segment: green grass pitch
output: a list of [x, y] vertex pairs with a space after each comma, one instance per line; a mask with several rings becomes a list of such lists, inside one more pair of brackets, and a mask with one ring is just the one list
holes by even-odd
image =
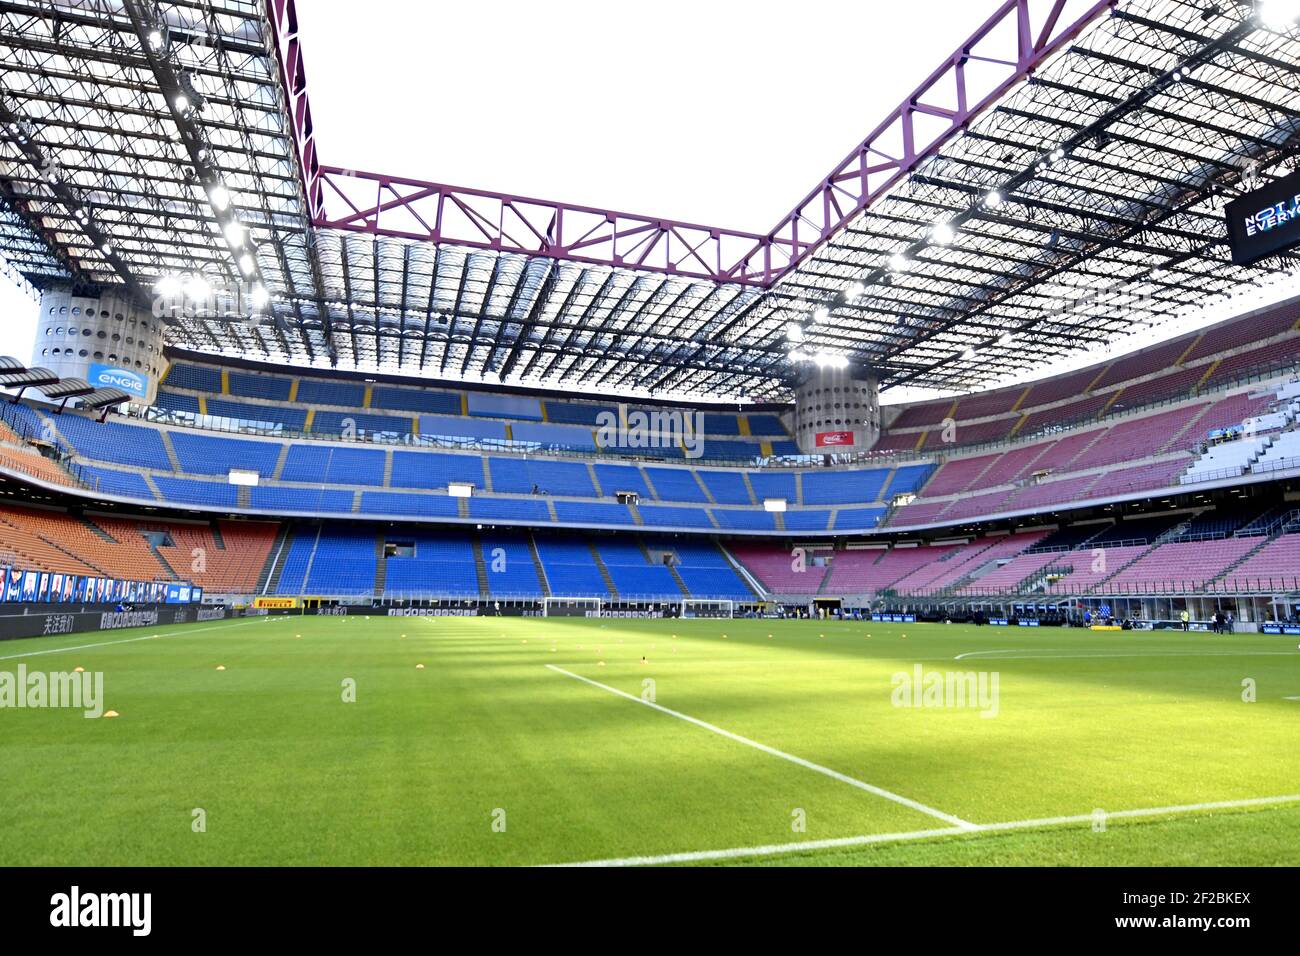
[[[475, 618], [291, 617], [0, 643], [0, 670], [103, 671], [106, 705], [121, 716], [91, 720], [73, 710], [0, 709], [0, 865], [381, 864], [523, 865], [630, 859], [778, 865], [1299, 864], [1300, 851], [1300, 653], [1293, 638], [1134, 633], [882, 623]], [[998, 674], [997, 715], [985, 718], [978, 707], [896, 707], [895, 676], [919, 666], [924, 674], [973, 671]], [[355, 682], [355, 702], [344, 702], [345, 681]], [[1248, 679], [1256, 699], [1242, 700]]]

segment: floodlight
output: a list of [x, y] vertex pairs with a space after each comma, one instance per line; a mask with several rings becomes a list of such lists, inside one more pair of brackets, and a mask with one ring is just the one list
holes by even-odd
[[938, 245], [945, 246], [951, 244], [955, 239], [955, 231], [949, 223], [942, 222], [935, 225], [931, 233], [931, 237], [933, 242]]
[[997, 190], [991, 190], [985, 197], [984, 201], [986, 206], [990, 208], [997, 208], [1003, 203], [1004, 198], [1001, 192]]
[[231, 200], [230, 193], [224, 185], [218, 183], [213, 186], [209, 192], [209, 199], [214, 209], [218, 212], [223, 212], [230, 206]]

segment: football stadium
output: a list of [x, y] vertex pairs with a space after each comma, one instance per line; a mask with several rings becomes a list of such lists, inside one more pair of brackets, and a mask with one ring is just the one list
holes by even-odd
[[343, 15], [291, 0], [15, 0], [0, 3], [0, 262], [34, 330], [32, 352], [0, 356], [0, 858], [3, 866], [1177, 866], [1300, 865], [1300, 4], [1286, 0], [976, 0], [983, 24], [945, 59], [915, 63], [914, 91], [869, 130], [844, 117], [845, 156], [805, 196], [757, 196], [780, 222], [761, 233], [437, 182], [438, 163], [381, 173], [328, 165], [313, 115], [311, 18]]

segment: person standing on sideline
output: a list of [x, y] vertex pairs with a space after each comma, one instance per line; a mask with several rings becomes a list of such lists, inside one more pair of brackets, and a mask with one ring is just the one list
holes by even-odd
[[1183, 631], [1189, 631], [1189, 626], [1190, 616], [1188, 611], [1185, 607], [1181, 612], [1180, 617]]

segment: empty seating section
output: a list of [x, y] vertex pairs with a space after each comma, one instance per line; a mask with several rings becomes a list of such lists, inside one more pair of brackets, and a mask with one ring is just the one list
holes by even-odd
[[463, 500], [435, 494], [416, 494], [401, 492], [372, 492], [368, 491], [361, 494], [361, 512], [373, 515], [394, 515], [421, 516], [435, 518], [454, 518], [459, 516], [459, 502]]
[[228, 483], [177, 478], [159, 475], [153, 479], [164, 499], [173, 502], [219, 507], [234, 510], [238, 503], [237, 487]]
[[[480, 594], [474, 550], [474, 540], [468, 533], [432, 532], [416, 528], [394, 528], [384, 534], [386, 542], [409, 547], [384, 557], [384, 594], [391, 596], [406, 594], [435, 594], [453, 597], [471, 597]], [[369, 538], [372, 566], [377, 542], [373, 532]]]
[[1060, 552], [1039, 552], [1018, 555], [983, 574], [976, 576], [968, 583], [958, 589], [958, 593], [970, 595], [981, 594], [995, 594], [1005, 591], [1013, 591], [1030, 584], [1040, 578], [1045, 570], [1060, 558]]
[[[170, 439], [182, 471], [187, 474], [211, 476], [218, 475], [224, 476], [232, 469], [257, 471], [262, 477], [270, 478], [273, 474], [283, 446], [280, 442], [220, 437], [191, 431], [171, 430]], [[170, 465], [163, 465], [164, 469], [171, 471]]]
[[579, 537], [546, 536], [535, 538], [537, 550], [552, 595], [579, 597], [583, 596], [602, 597], [610, 595], [587, 540]]
[[612, 497], [621, 492], [634, 493], [642, 497], [651, 497], [651, 492], [644, 476], [637, 466], [601, 463], [593, 464], [594, 472], [602, 494], [606, 497]]
[[488, 459], [494, 492], [527, 494], [535, 491], [540, 494], [585, 497], [597, 497], [588, 467], [585, 463], [498, 457]]
[[777, 415], [769, 414], [749, 414], [747, 417], [750, 435], [757, 437], [786, 437], [789, 433]]
[[274, 427], [278, 425], [296, 432], [305, 431], [307, 414], [306, 409], [289, 405], [277, 404], [259, 404], [231, 401], [214, 397], [206, 400], [206, 414], [210, 417], [228, 419], [241, 424], [257, 424]]
[[738, 530], [755, 530], [776, 531], [776, 514], [757, 510], [725, 509], [713, 509], [712, 513], [720, 528]]
[[833, 512], [825, 509], [802, 509], [787, 511], [784, 515], [784, 525], [787, 531], [828, 531], [829, 520]]
[[903, 547], [884, 550], [845, 550], [835, 554], [823, 594], [877, 593], [888, 588], [902, 578], [951, 551], [955, 546], [921, 546], [912, 548]]
[[598, 450], [592, 430], [578, 425], [535, 422], [518, 422], [511, 425], [511, 437], [513, 441], [535, 444], [546, 448], [591, 451]]
[[687, 469], [667, 468], [644, 466], [644, 473], [652, 484], [658, 499], [662, 501], [691, 502], [707, 502], [706, 493], [697, 480], [693, 471]]
[[445, 489], [451, 482], [468, 483], [482, 490], [485, 486], [483, 459], [476, 455], [463, 455], [435, 452], [418, 452], [392, 451], [391, 486], [396, 487], [432, 490]]
[[616, 539], [602, 538], [597, 541], [596, 548], [618, 595], [625, 598], [637, 596], [650, 597], [675, 594], [681, 594], [681, 590], [666, 565], [652, 563], [647, 553], [642, 551], [639, 544], [629, 539]]
[[340, 382], [308, 378], [301, 378], [299, 382], [299, 386], [294, 400], [299, 403], [314, 405], [326, 405], [346, 407], [361, 407], [364, 401], [365, 389], [364, 383]]
[[1188, 458], [1180, 457], [1169, 461], [1112, 470], [1102, 474], [1089, 486], [1087, 494], [1089, 498], [1099, 499], [1114, 496], [1129, 495], [1158, 488], [1168, 487], [1177, 483], [1177, 477], [1187, 466]]
[[705, 509], [676, 506], [648, 505], [643, 504], [639, 508], [644, 524], [650, 526], [710, 529], [714, 527]]
[[527, 537], [505, 533], [494, 533], [482, 536], [481, 543], [482, 556], [489, 594], [500, 597], [509, 596], [534, 596], [541, 593], [540, 580]]
[[241, 397], [263, 399], [275, 401], [288, 401], [293, 381], [286, 377], [262, 374], [237, 372], [232, 370], [228, 372], [229, 386], [229, 394]]
[[552, 502], [558, 523], [612, 527], [631, 527], [636, 525], [635, 519], [628, 505], [611, 502], [579, 502], [558, 500]]
[[1264, 450], [1259, 459], [1259, 465], [1266, 467], [1294, 467], [1300, 460], [1300, 430], [1293, 430], [1278, 435]]
[[215, 367], [179, 362], [171, 365], [163, 380], [169, 388], [177, 388], [210, 393], [218, 393], [222, 390], [221, 370]]
[[159, 431], [111, 422], [101, 423], [75, 415], [62, 415], [52, 419], [67, 448], [84, 458], [144, 468], [171, 471], [171, 465]]
[[503, 394], [471, 391], [467, 393], [466, 410], [470, 416], [507, 419], [540, 421], [542, 417], [540, 402], [536, 398]]
[[[1295, 590], [1300, 587], [1300, 533], [1286, 533], [1264, 544], [1235, 568], [1230, 569], [1224, 579], [1229, 586], [1255, 588], [1272, 586], [1267, 582], [1276, 582], [1278, 586]], [[1259, 538], [1246, 539], [1259, 544]]]
[[794, 473], [786, 471], [753, 471], [748, 473], [749, 481], [759, 505], [766, 499], [785, 499], [790, 505], [798, 502], [797, 494], [796, 477]]
[[1208, 540], [1191, 543], [1169, 543], [1158, 546], [1131, 563], [1106, 582], [1107, 590], [1159, 591], [1172, 585], [1179, 587], [1198, 587], [1218, 577], [1258, 545], [1258, 540], [1247, 537]]
[[[855, 531], [868, 530], [878, 527], [886, 514], [886, 509], [882, 507], [875, 508], [842, 508], [835, 511], [834, 531]], [[787, 527], [789, 527], [789, 513], [787, 513]]]
[[[754, 544], [746, 542], [731, 545], [731, 552], [768, 591], [778, 594], [798, 595], [817, 594], [827, 573], [826, 566], [817, 562], [830, 554], [829, 550], [797, 555], [792, 547], [770, 544]], [[880, 552], [869, 552], [875, 555]]]
[[503, 441], [507, 439], [507, 426], [505, 422], [439, 415], [420, 415], [418, 421], [419, 433], [424, 436], [436, 436], [448, 439], [464, 439], [468, 441]]
[[1014, 507], [1014, 491], [1004, 489], [983, 494], [962, 496], [953, 501], [942, 514], [944, 521], [952, 521], [969, 519], [984, 515], [994, 515], [1010, 510]]
[[80, 475], [92, 489], [108, 494], [147, 500], [151, 500], [155, 497], [146, 480], [140, 473], [82, 465], [80, 469]]
[[382, 450], [359, 449], [336, 445], [293, 444], [289, 448], [279, 477], [282, 481], [326, 484], [383, 485], [386, 453]]
[[250, 488], [250, 508], [275, 512], [309, 514], [324, 512], [342, 514], [352, 512], [355, 494], [350, 490], [284, 487], [278, 486], [258, 486]]
[[891, 469], [874, 469], [863, 471], [839, 472], [804, 472], [802, 479], [803, 503], [807, 505], [864, 503], [878, 500], [885, 483], [891, 474]]
[[143, 581], [189, 580], [212, 593], [251, 593], [269, 559], [279, 525], [272, 522], [219, 521], [219, 540], [210, 524], [158, 519], [131, 518], [96, 514], [78, 517], [62, 512], [0, 506], [0, 563], [54, 572], [104, 576]]
[[539, 499], [519, 499], [472, 497], [468, 503], [469, 516], [474, 519], [489, 520], [513, 520], [532, 524], [549, 523], [551, 519], [547, 501]]
[[1064, 576], [1044, 587], [1046, 592], [1056, 594], [1064, 593], [1079, 594], [1088, 591], [1117, 573], [1147, 550], [1147, 545], [1135, 545], [1092, 549], [1061, 553], [1049, 567], [1063, 571]]
[[755, 503], [751, 496], [743, 474], [736, 472], [721, 472], [700, 470], [698, 474], [714, 501], [720, 504], [751, 505]]
[[942, 465], [928, 483], [926, 487], [926, 494], [935, 497], [961, 492], [974, 482], [1000, 456], [995, 454], [970, 458], [949, 460]]
[[373, 386], [371, 407], [377, 409], [449, 415], [459, 415], [462, 407], [460, 393], [376, 385]]
[[297, 592], [312, 595], [348, 595], [373, 594], [377, 566], [376, 547], [376, 532], [371, 529], [342, 527], [327, 525], [322, 527], [308, 560], [304, 590]]
[[310, 431], [324, 435], [356, 436], [375, 435], [390, 435], [399, 437], [413, 433], [414, 419], [408, 416], [376, 414], [353, 411], [340, 412], [334, 411], [319, 411], [315, 414]]
[[1095, 443], [1083, 451], [1068, 463], [1070, 470], [1080, 470], [1131, 461], [1157, 453], [1174, 443], [1183, 432], [1206, 408], [1202, 403], [1115, 424]]

